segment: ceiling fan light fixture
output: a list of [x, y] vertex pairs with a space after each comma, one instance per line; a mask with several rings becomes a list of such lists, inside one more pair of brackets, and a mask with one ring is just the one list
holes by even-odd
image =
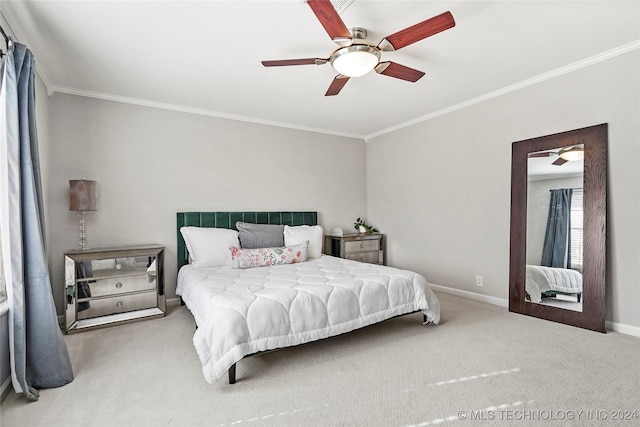
[[584, 151], [583, 147], [579, 146], [574, 146], [568, 149], [562, 150], [559, 153], [559, 157], [567, 161], [573, 161], [580, 160], [584, 158]]
[[373, 70], [379, 62], [380, 58], [380, 51], [373, 46], [362, 44], [355, 44], [350, 46], [339, 48], [330, 57], [331, 64], [338, 73], [348, 77], [359, 77]]

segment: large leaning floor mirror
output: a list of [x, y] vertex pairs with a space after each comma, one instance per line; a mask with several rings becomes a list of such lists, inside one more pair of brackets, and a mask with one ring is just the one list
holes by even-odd
[[606, 221], [606, 174], [608, 132], [607, 123], [595, 126], [514, 142], [512, 148], [510, 275], [509, 310], [515, 312], [597, 331], [605, 333]]

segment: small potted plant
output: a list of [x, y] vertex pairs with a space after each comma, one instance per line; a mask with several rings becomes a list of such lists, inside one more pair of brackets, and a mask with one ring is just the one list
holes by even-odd
[[354, 223], [354, 228], [362, 235], [369, 234], [373, 234], [378, 232], [378, 230], [368, 224], [363, 220], [359, 217], [358, 217]]

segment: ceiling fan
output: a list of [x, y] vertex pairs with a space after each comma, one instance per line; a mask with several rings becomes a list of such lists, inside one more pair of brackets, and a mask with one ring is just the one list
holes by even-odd
[[386, 51], [395, 51], [455, 26], [454, 18], [450, 12], [446, 12], [399, 31], [384, 38], [375, 46], [366, 41], [367, 33], [364, 28], [357, 27], [348, 29], [338, 14], [330, 0], [306, 0], [308, 4], [330, 37], [339, 47], [332, 52], [328, 58], [311, 58], [261, 61], [265, 67], [300, 65], [322, 65], [329, 62], [338, 73], [326, 92], [325, 96], [337, 95], [351, 77], [360, 77], [373, 69], [380, 74], [412, 82], [419, 80], [425, 73], [397, 63], [389, 61], [380, 62], [381, 52]]
[[544, 157], [559, 156], [552, 164], [558, 166], [560, 166], [568, 162], [580, 160], [584, 158], [584, 147], [581, 145], [576, 145], [568, 148], [564, 148], [558, 151], [544, 151], [531, 153], [527, 156], [530, 158], [539, 158]]

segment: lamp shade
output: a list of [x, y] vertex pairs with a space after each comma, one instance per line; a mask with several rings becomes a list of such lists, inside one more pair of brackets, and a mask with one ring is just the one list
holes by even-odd
[[70, 199], [69, 210], [74, 211], [94, 211], [98, 210], [97, 205], [97, 182], [89, 180], [82, 179], [80, 180], [69, 180], [70, 190]]

